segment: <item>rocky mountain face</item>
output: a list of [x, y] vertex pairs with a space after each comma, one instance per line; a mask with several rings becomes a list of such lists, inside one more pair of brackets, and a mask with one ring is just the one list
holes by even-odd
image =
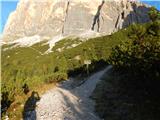
[[110, 34], [135, 22], [136, 23], [142, 23], [150, 21], [147, 14], [149, 8], [145, 5], [141, 3], [133, 1], [125, 0], [108, 0], [104, 1], [100, 0], [20, 0], [15, 11], [11, 13], [8, 20], [3, 33], [3, 41], [12, 41], [16, 39], [21, 38], [28, 36], [32, 36], [37, 35], [50, 39], [60, 35], [62, 36], [77, 35], [85, 33], [92, 31], [100, 33]]

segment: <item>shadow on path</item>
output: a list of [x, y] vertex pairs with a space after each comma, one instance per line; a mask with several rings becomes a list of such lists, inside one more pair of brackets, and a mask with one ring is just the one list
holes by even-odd
[[23, 113], [23, 120], [36, 120], [36, 114], [35, 107], [36, 109], [36, 104], [40, 99], [38, 92], [33, 91], [31, 95], [26, 102], [24, 106], [24, 109], [22, 115]]

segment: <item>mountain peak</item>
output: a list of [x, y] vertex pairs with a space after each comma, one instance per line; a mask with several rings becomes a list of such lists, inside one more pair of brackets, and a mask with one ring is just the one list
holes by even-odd
[[3, 41], [12, 41], [22, 37], [38, 35], [44, 37], [45, 36], [52, 38], [60, 35], [65, 36], [74, 35], [78, 35], [91, 30], [100, 33], [110, 34], [135, 22], [141, 23], [149, 21], [149, 19], [147, 15], [148, 9], [145, 5], [136, 2], [125, 0], [113, 0], [115, 1], [107, 0], [20, 0], [17, 6], [17, 9], [12, 13], [10, 15], [4, 30], [3, 37]]

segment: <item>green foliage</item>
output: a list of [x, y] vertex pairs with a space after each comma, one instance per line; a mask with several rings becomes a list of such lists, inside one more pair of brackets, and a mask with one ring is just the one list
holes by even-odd
[[159, 37], [160, 35], [160, 20], [158, 20], [152, 23], [152, 24], [148, 26], [148, 30], [147, 31], [149, 35], [150, 33], [150, 35]]
[[144, 25], [135, 24], [129, 27], [127, 35], [128, 35], [128, 41], [124, 41], [117, 45], [113, 48], [110, 56], [108, 62], [113, 65], [113, 69], [105, 74], [102, 78], [101, 82], [97, 86], [93, 93], [92, 98], [96, 101], [95, 108], [96, 106], [96, 111], [101, 118], [105, 120], [120, 120], [118, 119], [127, 120], [160, 120], [160, 102], [159, 104], [160, 98], [159, 96], [160, 92], [159, 85], [160, 87], [160, 21], [156, 19], [156, 21], [148, 23]]
[[54, 83], [59, 82], [63, 80], [67, 80], [68, 76], [66, 73], [58, 72], [56, 72], [56, 73], [48, 75], [45, 77], [45, 82], [47, 83], [51, 83], [56, 82]]
[[113, 49], [112, 53], [109, 59], [110, 63], [112, 64], [118, 68], [123, 68], [131, 72], [132, 73], [137, 74], [142, 76], [143, 75], [147, 76], [147, 75], [160, 77], [159, 74], [160, 76], [159, 70], [160, 72], [160, 63], [159, 65], [160, 57], [160, 38], [159, 33], [160, 35], [160, 29], [159, 31], [160, 26], [159, 21], [154, 21], [156, 22], [151, 23], [146, 27], [147, 26], [137, 25], [133, 25], [129, 34], [130, 41], [124, 42], [114, 48]]
[[154, 21], [158, 20], [159, 19], [160, 21], [160, 13], [155, 7], [151, 7], [149, 13], [148, 14], [151, 20]]

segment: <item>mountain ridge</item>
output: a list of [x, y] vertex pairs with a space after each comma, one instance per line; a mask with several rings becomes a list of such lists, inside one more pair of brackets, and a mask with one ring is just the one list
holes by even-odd
[[17, 8], [10, 16], [5, 27], [3, 34], [3, 41], [7, 42], [9, 41], [13, 41], [19, 38], [28, 37], [38, 35], [43, 38], [44, 37], [49, 39], [53, 39], [53, 38], [61, 35], [62, 37], [68, 36], [84, 34], [88, 32], [93, 31], [96, 33], [110, 34], [120, 29], [124, 28], [133, 23], [141, 23], [150, 21], [147, 15], [149, 7], [141, 3], [136, 1], [118, 0], [108, 2], [95, 0], [94, 1], [88, 0], [87, 1], [81, 0], [78, 1], [74, 0], [67, 0], [69, 1], [63, 0], [57, 1], [47, 0], [43, 0], [43, 2], [37, 2], [37, 0], [32, 1], [28, 0], [21, 0], [18, 4]]

